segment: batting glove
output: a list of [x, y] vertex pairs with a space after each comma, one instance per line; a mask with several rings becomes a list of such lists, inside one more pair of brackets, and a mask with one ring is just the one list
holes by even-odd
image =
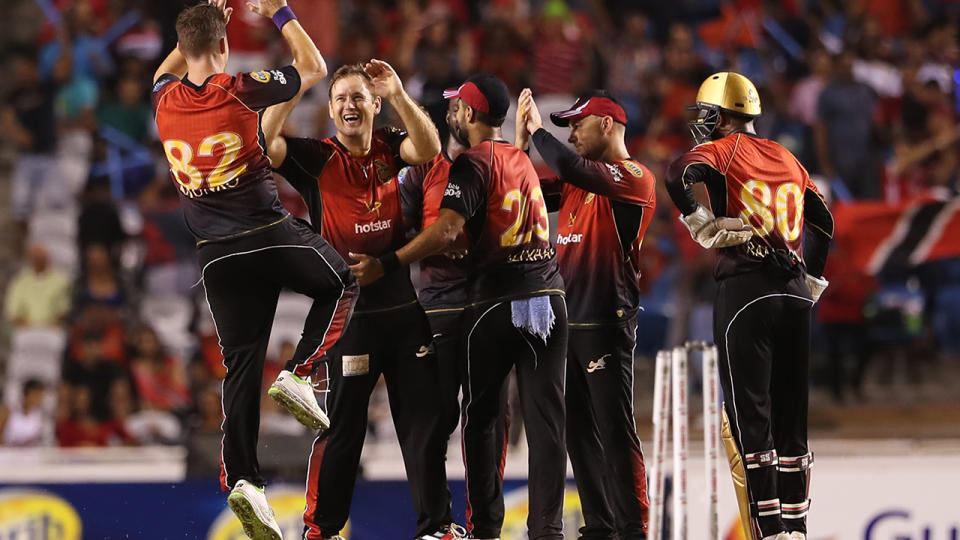
[[829, 283], [826, 279], [822, 277], [818, 278], [806, 273], [805, 280], [810, 291], [813, 302], [816, 303], [826, 288], [828, 287]]
[[717, 219], [711, 212], [701, 205], [692, 213], [686, 216], [681, 216], [680, 220], [687, 226], [693, 239], [705, 248], [719, 248], [740, 245], [750, 240], [753, 235], [752, 229], [739, 218], [722, 217]]

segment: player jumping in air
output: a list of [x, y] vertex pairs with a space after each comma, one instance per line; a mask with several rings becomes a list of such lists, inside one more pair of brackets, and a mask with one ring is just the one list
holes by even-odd
[[[755, 136], [753, 121], [762, 111], [755, 86], [739, 73], [723, 72], [710, 76], [699, 88], [696, 104], [698, 118], [690, 124], [697, 145], [674, 162], [668, 169], [667, 188], [693, 238], [705, 248], [719, 248], [715, 273], [719, 288], [714, 306], [714, 340], [719, 351], [720, 379], [725, 399], [724, 406], [734, 445], [730, 464], [745, 463], [745, 481], [738, 490], [746, 534], [766, 540], [805, 540], [809, 474], [813, 459], [807, 444], [808, 365], [811, 308], [828, 284], [822, 276], [833, 231], [833, 218], [805, 169], [790, 152], [777, 143]], [[692, 191], [695, 183], [704, 183], [712, 210], [698, 204]]]
[[271, 394], [300, 421], [315, 429], [330, 425], [318, 404], [309, 377], [315, 363], [336, 342], [346, 327], [357, 293], [357, 285], [345, 262], [320, 236], [295, 220], [281, 206], [267, 157], [260, 117], [266, 107], [292, 99], [327, 76], [323, 58], [283, 0], [261, 0], [259, 6], [248, 5], [251, 10], [274, 21], [294, 55], [292, 66], [232, 76], [223, 73], [229, 53], [225, 27], [233, 10], [222, 0], [185, 9], [176, 20], [178, 45], [156, 72], [152, 96], [158, 129], [190, 230], [196, 238], [201, 274], [227, 368], [222, 401], [224, 416], [221, 479], [223, 490], [232, 489], [227, 501], [250, 538], [278, 540], [282, 535], [263, 492], [264, 483], [257, 460], [261, 383], [267, 345], [280, 290], [283, 286], [314, 298], [294, 359], [271, 387]]

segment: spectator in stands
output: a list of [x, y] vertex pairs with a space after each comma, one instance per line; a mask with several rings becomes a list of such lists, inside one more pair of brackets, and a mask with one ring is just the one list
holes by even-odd
[[126, 430], [122, 423], [109, 414], [102, 420], [91, 412], [91, 389], [84, 386], [72, 387], [67, 394], [68, 404], [68, 415], [57, 423], [57, 438], [61, 447], [73, 447], [127, 445], [136, 444], [136, 440]]
[[143, 409], [171, 412], [183, 412], [190, 406], [189, 388], [186, 379], [186, 374], [182, 365], [164, 350], [155, 331], [145, 324], [137, 333], [129, 355], [132, 375]]
[[125, 75], [117, 81], [114, 99], [100, 105], [97, 115], [99, 126], [108, 126], [122, 133], [135, 142], [142, 144], [147, 143], [153, 119], [151, 107], [144, 97], [143, 78], [132, 75]]
[[820, 94], [827, 83], [830, 79], [832, 66], [830, 55], [825, 49], [818, 48], [811, 51], [807, 55], [810, 73], [795, 84], [791, 93], [789, 111], [792, 116], [811, 128], [817, 123], [817, 106]]
[[84, 389], [89, 390], [89, 395], [84, 398], [85, 414], [89, 413], [97, 420], [107, 420], [110, 416], [109, 399], [110, 389], [116, 380], [121, 379], [127, 376], [124, 370], [120, 366], [104, 357], [102, 350], [102, 336], [94, 332], [88, 332], [83, 335], [79, 348], [79, 354], [66, 362], [63, 369], [63, 379], [71, 395], [78, 389]]
[[55, 194], [57, 190], [48, 186], [59, 182], [59, 165], [55, 154], [57, 147], [57, 129], [54, 104], [59, 86], [69, 78], [70, 62], [68, 56], [54, 66], [52, 75], [44, 80], [40, 76], [38, 62], [34, 50], [18, 51], [13, 60], [13, 75], [14, 81], [11, 91], [0, 103], [0, 137], [12, 141], [18, 152], [12, 178], [12, 199], [11, 204], [14, 218], [19, 224], [21, 233], [25, 233], [28, 219], [36, 206], [41, 192]]
[[201, 391], [198, 406], [198, 413], [194, 419], [191, 432], [196, 433], [218, 434], [221, 433], [221, 426], [223, 419], [220, 388], [220, 384], [210, 384]]
[[120, 248], [126, 236], [115, 203], [112, 199], [109, 185], [105, 182], [89, 182], [85, 189], [82, 198], [83, 205], [78, 221], [78, 245], [84, 250], [92, 244], [98, 244], [105, 247], [112, 261], [116, 261], [119, 257]]
[[0, 443], [5, 446], [37, 446], [45, 444], [45, 439], [49, 431], [49, 416], [45, 413], [43, 405], [45, 393], [45, 389], [43, 383], [35, 379], [29, 379], [23, 384], [21, 401], [18, 406], [11, 410], [0, 404]]
[[81, 307], [72, 328], [68, 348], [68, 361], [72, 361], [83, 354], [83, 346], [86, 340], [97, 340], [99, 347], [99, 354], [105, 359], [122, 367], [127, 365], [125, 346], [125, 339], [126, 330], [120, 318], [118, 311], [105, 304], [99, 303], [92, 303]]
[[116, 380], [111, 388], [110, 403], [114, 418], [123, 425], [125, 431], [131, 435], [140, 444], [175, 444], [180, 442], [182, 431], [180, 423], [177, 417], [169, 412], [153, 409], [138, 409], [130, 381], [126, 379]]
[[82, 306], [93, 304], [100, 304], [111, 308], [118, 309], [124, 305], [125, 296], [116, 275], [106, 246], [99, 244], [91, 244], [84, 249], [82, 275], [77, 287], [77, 305]]
[[4, 308], [4, 316], [12, 325], [21, 327], [42, 326], [60, 326], [70, 310], [70, 280], [66, 274], [50, 267], [48, 254], [45, 247], [39, 244], [34, 244], [26, 251], [27, 265], [14, 276], [7, 289]]
[[544, 4], [540, 26], [533, 48], [534, 91], [541, 95], [548, 94], [577, 95], [596, 85], [592, 84], [594, 52], [589, 29], [567, 5], [563, 0], [550, 0]]
[[641, 132], [647, 127], [644, 118], [649, 119], [650, 111], [645, 110], [642, 104], [651, 90], [650, 75], [661, 66], [661, 53], [659, 48], [647, 35], [648, 20], [640, 11], [626, 13], [623, 20], [609, 21], [610, 33], [604, 35], [615, 35], [614, 40], [598, 40], [598, 44], [605, 56], [608, 81], [604, 87], [614, 94], [623, 105], [628, 117], [627, 134], [628, 138]]
[[823, 175], [832, 180], [839, 178], [854, 197], [862, 199], [879, 199], [882, 193], [881, 176], [881, 162], [874, 148], [874, 115], [877, 95], [869, 86], [854, 79], [852, 70], [853, 56], [847, 51], [833, 57], [831, 80], [823, 89], [818, 99], [817, 112], [818, 121], [815, 127], [815, 137], [819, 169]]

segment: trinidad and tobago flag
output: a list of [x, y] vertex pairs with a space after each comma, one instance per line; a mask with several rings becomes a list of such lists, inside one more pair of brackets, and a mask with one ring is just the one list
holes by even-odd
[[835, 223], [834, 241], [849, 257], [849, 263], [870, 276], [888, 272], [896, 272], [931, 261], [960, 256], [960, 196], [945, 200], [935, 200], [927, 199], [892, 205], [880, 202], [859, 202], [835, 205], [833, 212]]

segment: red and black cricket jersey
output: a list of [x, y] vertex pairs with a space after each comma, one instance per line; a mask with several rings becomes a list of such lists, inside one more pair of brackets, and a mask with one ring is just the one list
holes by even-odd
[[644, 234], [654, 214], [656, 202], [655, 178], [652, 172], [633, 158], [610, 163], [586, 159], [564, 145], [542, 128], [531, 139], [549, 167], [559, 175], [561, 194], [556, 243], [559, 267], [565, 284], [570, 324], [574, 326], [590, 326], [604, 324], [617, 324], [633, 320], [639, 307], [640, 251]]
[[292, 99], [300, 89], [300, 76], [294, 67], [288, 66], [280, 69], [240, 74], [233, 76], [221, 73], [210, 76], [199, 86], [170, 74], [162, 75], [154, 85], [152, 95], [158, 130], [170, 168], [171, 174], [181, 198], [188, 227], [200, 243], [231, 238], [278, 223], [289, 216], [280, 203], [266, 153], [266, 146], [260, 123], [262, 112], [266, 107]]
[[713, 212], [716, 216], [739, 217], [753, 228], [754, 237], [743, 245], [719, 249], [715, 274], [718, 279], [762, 268], [765, 257], [786, 254], [803, 264], [802, 245], [806, 205], [816, 204], [817, 222], [821, 234], [827, 238], [832, 237], [832, 220], [819, 192], [805, 169], [789, 151], [775, 142], [748, 134], [738, 132], [714, 141], [698, 145], [679, 158], [670, 168], [669, 177], [679, 179], [673, 184], [689, 185], [688, 170], [698, 165], [709, 172], [716, 181], [705, 181]]
[[[408, 224], [423, 230], [436, 221], [448, 182], [452, 161], [442, 152], [429, 163], [406, 169], [399, 179], [403, 211]], [[420, 261], [420, 290], [418, 295], [420, 302], [427, 311], [459, 308], [466, 305], [468, 298], [467, 284], [469, 273], [468, 259], [455, 259], [442, 255], [434, 255]], [[468, 250], [469, 240], [465, 231], [459, 235], [454, 244], [454, 248]]]
[[547, 210], [538, 176], [527, 154], [504, 141], [488, 140], [472, 147], [457, 158], [451, 166], [448, 183], [441, 206], [458, 212], [466, 218], [466, 229], [471, 241], [471, 301], [478, 303], [513, 299], [544, 294], [563, 294], [563, 281], [557, 268], [556, 251], [550, 240]]
[[[374, 131], [370, 152], [364, 156], [354, 156], [334, 137], [323, 139], [287, 138], [287, 156], [277, 171], [297, 189], [307, 205], [312, 225], [345, 260], [351, 261], [350, 252], [376, 257], [398, 249], [405, 244], [403, 216], [397, 178], [399, 170], [406, 166], [400, 155], [400, 145], [406, 137], [406, 132], [391, 128]], [[406, 266], [361, 289], [355, 313], [384, 310], [416, 303], [416, 296]]]

